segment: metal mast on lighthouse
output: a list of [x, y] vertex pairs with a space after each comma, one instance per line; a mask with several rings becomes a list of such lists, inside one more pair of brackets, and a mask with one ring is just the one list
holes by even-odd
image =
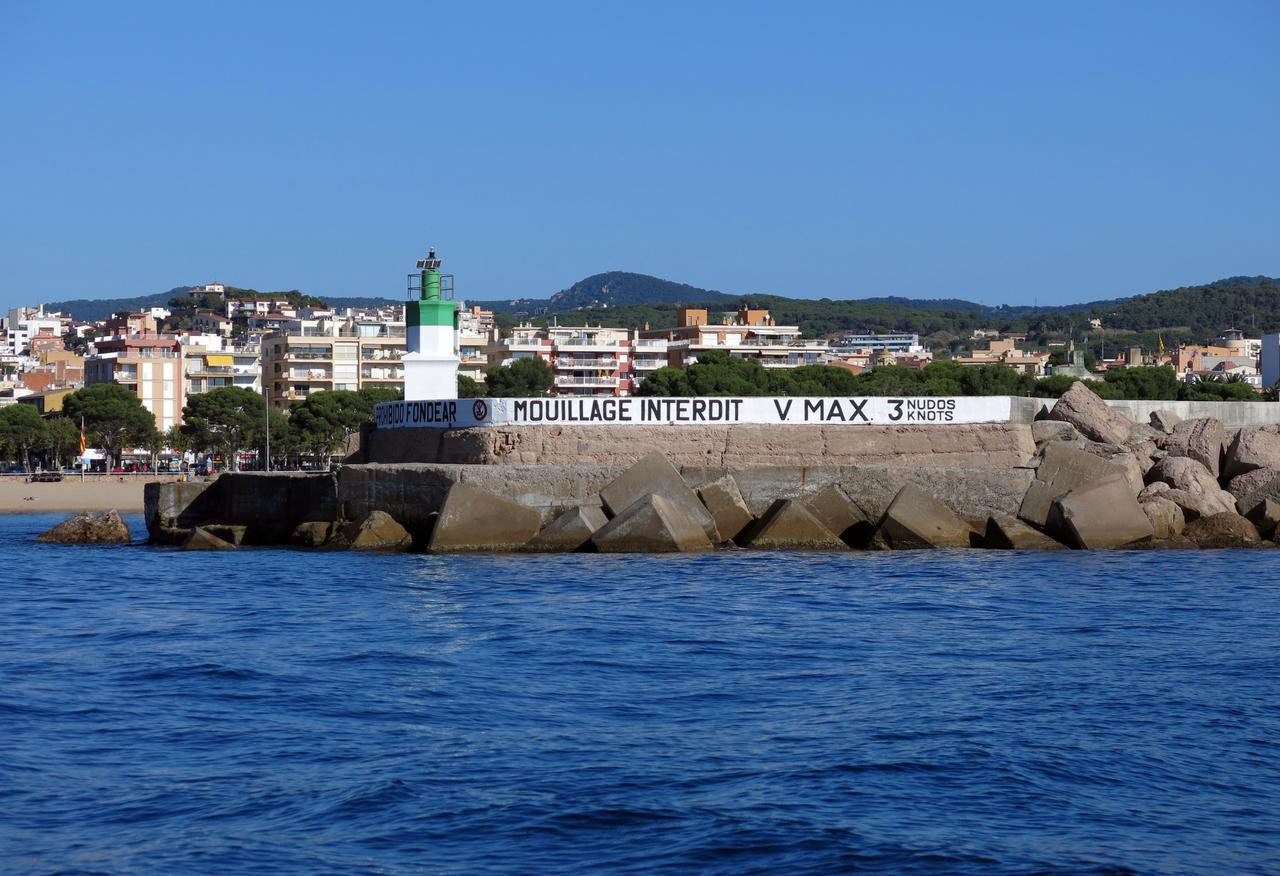
[[457, 339], [458, 324], [457, 303], [454, 299], [454, 276], [440, 273], [441, 262], [432, 246], [426, 258], [417, 260], [417, 272], [409, 274], [406, 306], [407, 352], [403, 359], [406, 400], [445, 399], [457, 398], [457, 373], [460, 362]]

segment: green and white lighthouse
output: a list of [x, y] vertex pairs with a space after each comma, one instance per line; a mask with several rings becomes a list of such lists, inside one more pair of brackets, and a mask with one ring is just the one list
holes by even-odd
[[457, 399], [457, 372], [459, 367], [457, 302], [454, 298], [453, 275], [440, 273], [442, 262], [431, 247], [426, 258], [417, 260], [418, 271], [408, 275], [408, 300], [406, 304], [407, 352], [403, 359], [406, 400], [442, 399]]

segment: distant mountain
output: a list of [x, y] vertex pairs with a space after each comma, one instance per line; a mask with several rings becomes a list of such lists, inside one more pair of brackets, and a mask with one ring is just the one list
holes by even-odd
[[[193, 287], [179, 286], [162, 293], [127, 298], [105, 299], [72, 299], [48, 302], [44, 306], [46, 311], [68, 313], [79, 321], [95, 321], [109, 319], [113, 314], [124, 311], [136, 311], [154, 307], [166, 307], [172, 298], [188, 295]], [[323, 299], [329, 307], [337, 309], [385, 306], [391, 304], [403, 304], [402, 299], [379, 297], [331, 297]]]
[[[546, 298], [527, 298], [499, 301], [467, 300], [505, 314], [610, 323], [633, 328], [648, 324], [657, 327], [674, 324], [674, 306], [683, 304], [729, 310], [746, 303], [769, 308], [781, 324], [799, 325], [808, 336], [823, 336], [846, 331], [915, 331], [923, 336], [945, 333], [965, 338], [975, 327], [1027, 332], [1036, 337], [1099, 334], [1088, 325], [1091, 319], [1101, 320], [1104, 330], [1142, 335], [1164, 330], [1164, 339], [1207, 339], [1233, 325], [1256, 335], [1265, 331], [1280, 331], [1280, 281], [1266, 276], [1235, 276], [1207, 284], [1072, 305], [1036, 307], [1022, 305], [990, 307], [962, 299], [914, 299], [894, 296], [839, 300], [794, 298], [765, 294], [735, 295], [632, 272], [613, 271], [592, 275]], [[170, 298], [186, 294], [191, 287], [177, 287], [154, 295], [108, 300], [77, 299], [46, 304], [49, 309], [67, 312], [82, 320], [104, 319], [114, 312], [167, 304]], [[375, 297], [335, 297], [324, 299], [335, 308], [399, 304], [401, 299]]]
[[44, 305], [46, 311], [71, 314], [77, 321], [95, 321], [108, 319], [114, 314], [121, 311], [136, 311], [153, 307], [165, 307], [171, 298], [188, 294], [193, 287], [179, 286], [166, 292], [129, 298], [107, 299], [76, 299], [48, 302]]

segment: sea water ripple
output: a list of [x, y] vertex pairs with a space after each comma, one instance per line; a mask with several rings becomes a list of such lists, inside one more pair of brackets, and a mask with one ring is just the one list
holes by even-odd
[[259, 550], [207, 555], [146, 548], [72, 548], [32, 542], [57, 517], [0, 516], [0, 790], [0, 869], [10, 872], [832, 873], [1260, 873], [1280, 871], [1280, 578], [1272, 552], [1014, 554], [968, 551], [891, 554], [722, 553], [710, 556], [480, 556], [367, 555]]

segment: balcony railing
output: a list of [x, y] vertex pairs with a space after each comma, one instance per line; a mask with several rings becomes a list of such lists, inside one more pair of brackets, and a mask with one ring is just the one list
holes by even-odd
[[619, 377], [574, 377], [562, 376], [555, 379], [555, 385], [559, 387], [615, 387], [619, 385]]
[[612, 368], [618, 366], [618, 359], [612, 355], [595, 358], [582, 358], [562, 357], [555, 361], [556, 367], [573, 369], [590, 368]]

